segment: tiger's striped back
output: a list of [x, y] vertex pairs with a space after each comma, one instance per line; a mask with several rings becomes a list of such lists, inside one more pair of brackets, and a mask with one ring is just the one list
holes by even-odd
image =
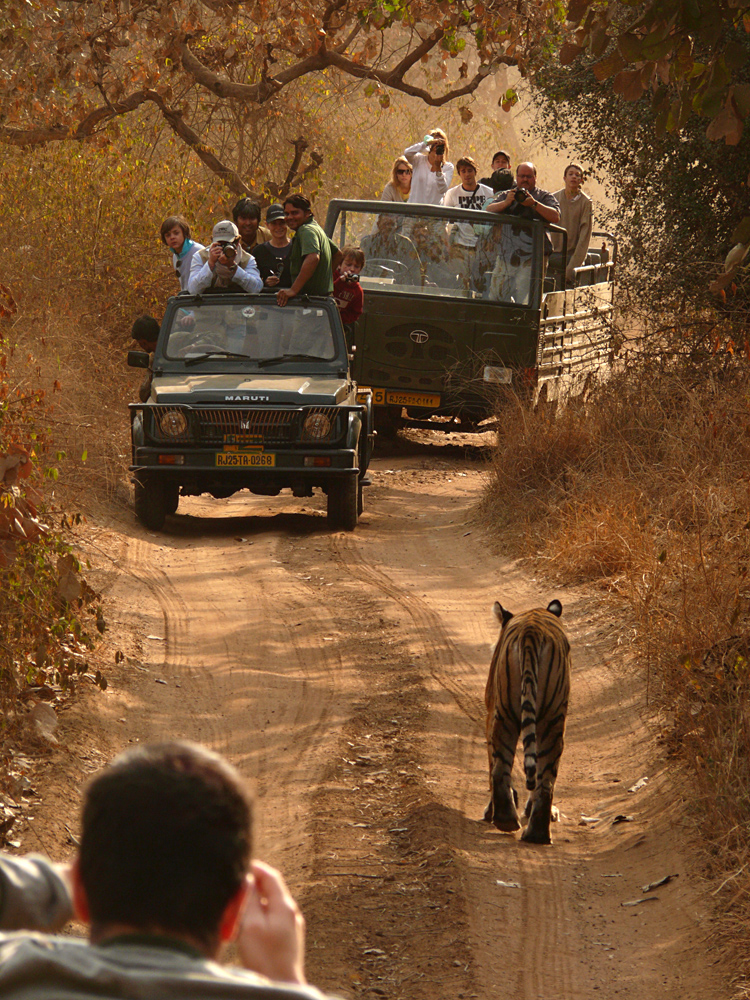
[[485, 692], [487, 715], [487, 738], [492, 790], [492, 799], [485, 815], [500, 829], [511, 831], [520, 828], [515, 805], [517, 798], [511, 784], [511, 774], [518, 737], [522, 738], [526, 787], [531, 793], [526, 809], [529, 825], [522, 838], [533, 842], [548, 843], [553, 790], [564, 742], [564, 733], [570, 686], [570, 646], [558, 619], [562, 609], [558, 601], [552, 601], [547, 609], [536, 609], [514, 616], [495, 603], [494, 613], [502, 623], [502, 630], [494, 652]]

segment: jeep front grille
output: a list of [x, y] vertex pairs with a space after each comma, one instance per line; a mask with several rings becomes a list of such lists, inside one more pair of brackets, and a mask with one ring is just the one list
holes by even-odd
[[[221, 446], [227, 443], [241, 443], [249, 441], [270, 446], [288, 444], [300, 441], [302, 423], [311, 414], [323, 414], [332, 424], [332, 438], [339, 433], [333, 430], [336, 426], [337, 406], [269, 409], [265, 408], [245, 409], [239, 407], [195, 409], [187, 407], [156, 406], [147, 408], [152, 412], [151, 436], [156, 440], [175, 444], [191, 442], [207, 446]], [[188, 426], [184, 434], [167, 436], [161, 429], [166, 414], [177, 409], [188, 417]]]

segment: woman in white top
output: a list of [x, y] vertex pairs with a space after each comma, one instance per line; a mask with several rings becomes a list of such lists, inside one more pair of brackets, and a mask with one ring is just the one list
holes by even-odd
[[409, 203], [440, 204], [453, 179], [454, 165], [447, 160], [448, 152], [448, 139], [441, 129], [433, 129], [431, 133], [422, 140], [405, 150], [405, 156], [413, 168], [413, 173], [409, 198]]
[[401, 203], [409, 200], [412, 178], [412, 166], [404, 156], [399, 156], [395, 160], [393, 165], [391, 179], [386, 185], [381, 196], [381, 200]]

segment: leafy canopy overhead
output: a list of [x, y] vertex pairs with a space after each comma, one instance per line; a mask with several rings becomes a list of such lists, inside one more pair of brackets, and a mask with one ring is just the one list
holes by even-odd
[[[327, 73], [349, 82], [363, 81], [366, 95], [377, 97], [386, 108], [392, 90], [416, 97], [433, 108], [471, 96], [484, 79], [502, 65], [515, 65], [525, 74], [545, 56], [562, 18], [561, 6], [553, 0], [324, 0], [65, 0], [8, 0], [0, 22], [0, 142], [24, 145], [91, 137], [101, 132], [109, 122], [148, 103], [157, 108], [173, 131], [237, 191], [245, 186], [203, 139], [203, 130], [211, 108], [230, 103], [242, 112], [283, 99], [283, 91], [316, 74]], [[472, 117], [468, 107], [461, 116]]]
[[707, 131], [708, 139], [724, 139], [727, 144], [735, 145], [740, 141], [745, 121], [750, 114], [750, 84], [736, 77], [747, 63], [748, 51], [742, 37], [750, 31], [750, 4], [742, 0], [636, 0], [569, 0], [568, 19], [575, 30], [560, 51], [560, 63], [568, 66], [584, 53], [594, 58], [593, 71], [599, 81], [612, 80], [614, 92], [628, 100], [634, 100], [650, 92], [659, 131], [679, 131], [693, 114], [710, 119]]

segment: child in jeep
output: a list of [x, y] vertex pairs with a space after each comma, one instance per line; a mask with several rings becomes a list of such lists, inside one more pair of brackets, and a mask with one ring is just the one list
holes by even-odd
[[345, 246], [341, 263], [334, 273], [333, 297], [336, 302], [346, 332], [350, 335], [353, 325], [362, 313], [364, 302], [363, 290], [359, 282], [359, 276], [365, 264], [365, 254], [361, 249]]

